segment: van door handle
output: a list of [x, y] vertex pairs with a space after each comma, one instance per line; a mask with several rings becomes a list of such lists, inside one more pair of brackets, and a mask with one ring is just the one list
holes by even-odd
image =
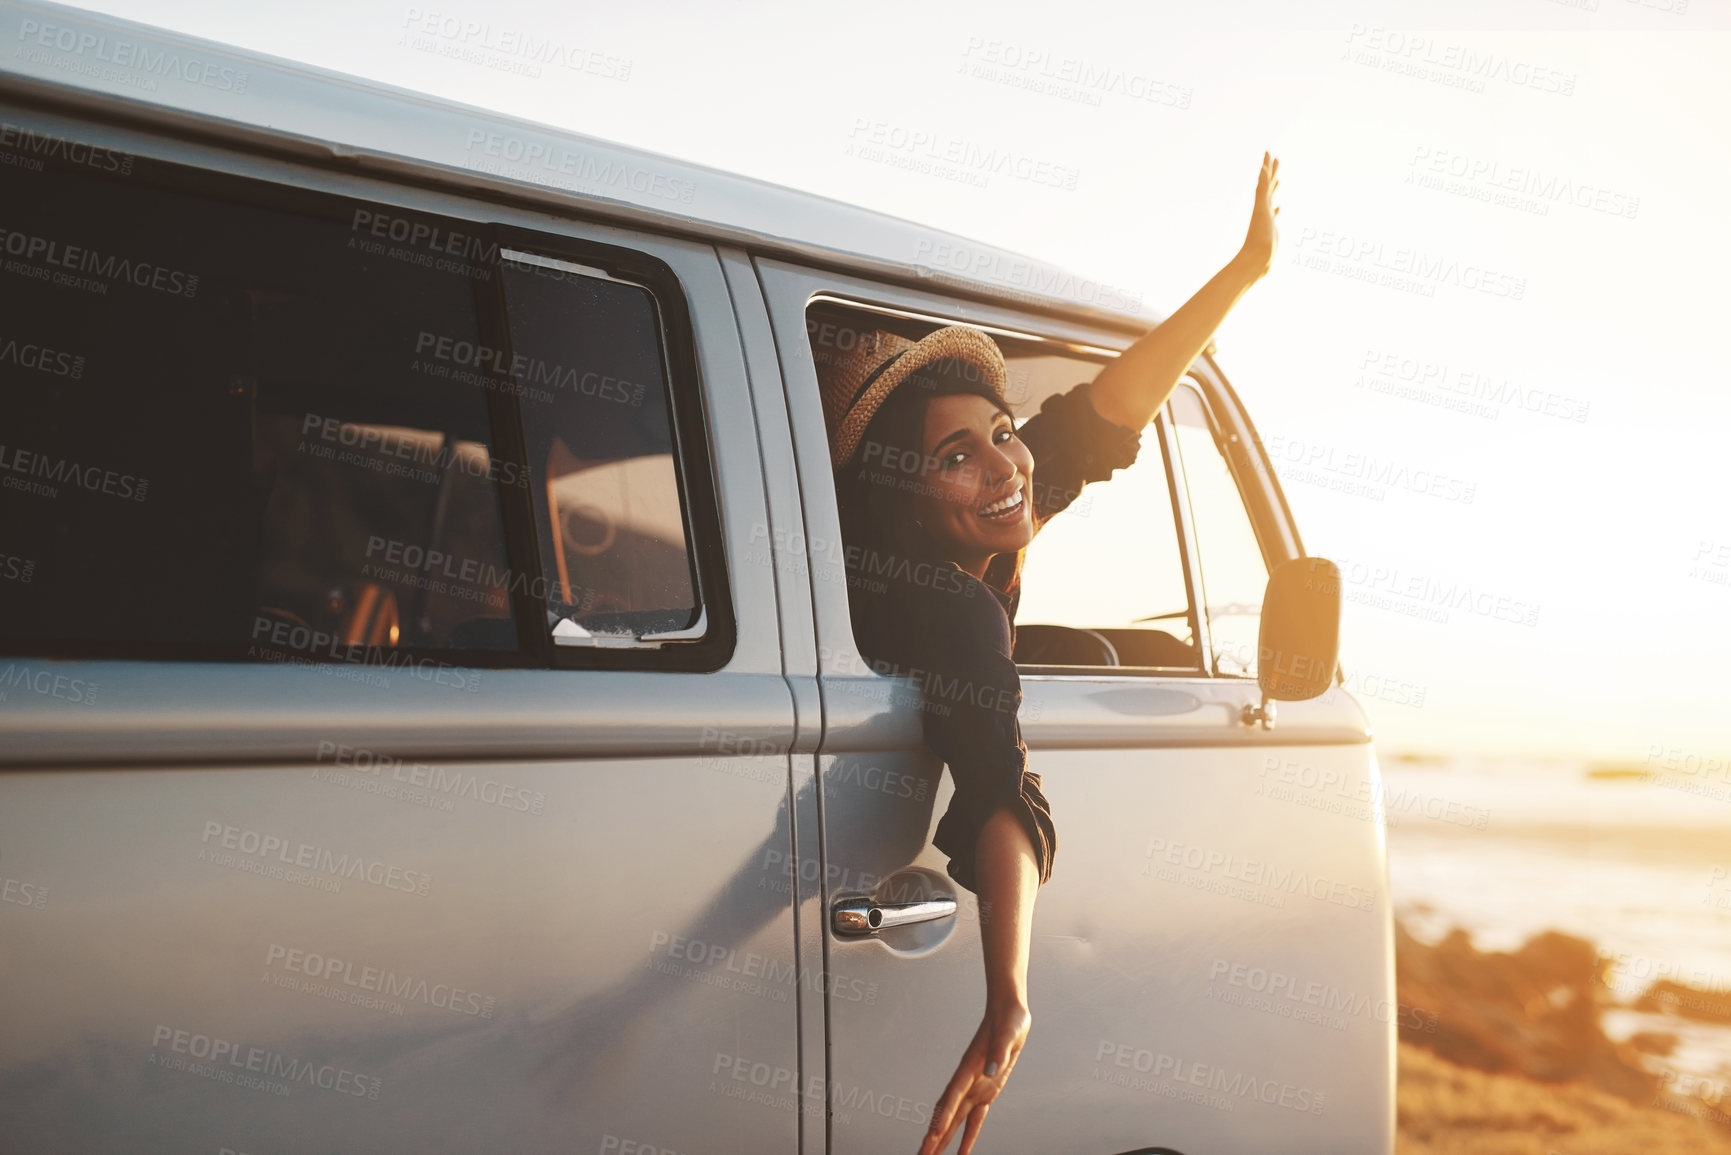
[[850, 937], [869, 936], [883, 929], [952, 917], [957, 911], [956, 899], [944, 898], [901, 904], [879, 904], [867, 899], [839, 900], [833, 908], [832, 926], [836, 934]]

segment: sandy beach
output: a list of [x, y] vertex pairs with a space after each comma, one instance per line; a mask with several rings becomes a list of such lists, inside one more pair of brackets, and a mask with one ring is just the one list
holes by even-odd
[[1399, 1155], [1731, 1155], [1731, 1133], [1700, 1118], [1650, 1105], [1636, 1104], [1584, 1083], [1544, 1084], [1519, 1075], [1494, 1074], [1452, 1064], [1425, 1049], [1403, 1041], [1399, 1049], [1398, 1129], [1396, 1150]]
[[1610, 1153], [1731, 1155], [1731, 914], [1715, 900], [1731, 860], [1731, 805], [1703, 805], [1700, 797], [1656, 776], [1584, 765], [1460, 762], [1394, 762], [1384, 773], [1390, 793], [1411, 789], [1479, 808], [1490, 818], [1477, 828], [1405, 819], [1388, 822], [1391, 892], [1397, 911], [1397, 986], [1400, 1003], [1432, 1013], [1424, 1029], [1402, 1025], [1399, 1064], [1397, 1150], [1405, 1155], [1606, 1155]]

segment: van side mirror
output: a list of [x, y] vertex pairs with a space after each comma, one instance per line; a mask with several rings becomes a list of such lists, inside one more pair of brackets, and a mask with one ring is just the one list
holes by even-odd
[[1265, 700], [1303, 701], [1319, 696], [1332, 686], [1337, 666], [1342, 595], [1338, 567], [1326, 558], [1303, 557], [1286, 560], [1273, 570], [1267, 583], [1260, 618], [1258, 648], [1258, 684]]

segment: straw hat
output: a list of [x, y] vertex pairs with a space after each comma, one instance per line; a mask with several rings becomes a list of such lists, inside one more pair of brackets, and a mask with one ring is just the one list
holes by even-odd
[[977, 369], [1002, 403], [1007, 385], [1007, 371], [1000, 349], [986, 333], [968, 326], [951, 326], [939, 329], [916, 342], [882, 329], [864, 332], [850, 349], [835, 352], [826, 365], [821, 357], [818, 367], [820, 390], [830, 441], [832, 468], [839, 468], [853, 455], [869, 423], [892, 392], [918, 370], [942, 360], [955, 358]]

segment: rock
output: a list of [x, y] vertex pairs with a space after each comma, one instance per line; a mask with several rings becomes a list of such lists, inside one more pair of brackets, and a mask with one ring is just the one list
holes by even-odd
[[1607, 1039], [1600, 1022], [1603, 962], [1592, 942], [1555, 931], [1540, 933], [1512, 953], [1478, 951], [1458, 927], [1434, 947], [1421, 944], [1397, 921], [1395, 929], [1398, 1002], [1436, 1020], [1422, 1029], [1408, 1023], [1416, 1016], [1402, 1014], [1400, 1037], [1458, 1065], [1491, 1072], [1514, 1073], [1545, 1082], [1584, 1081], [1632, 1102], [1652, 1102], [1660, 1080], [1643, 1069], [1634, 1048]]

